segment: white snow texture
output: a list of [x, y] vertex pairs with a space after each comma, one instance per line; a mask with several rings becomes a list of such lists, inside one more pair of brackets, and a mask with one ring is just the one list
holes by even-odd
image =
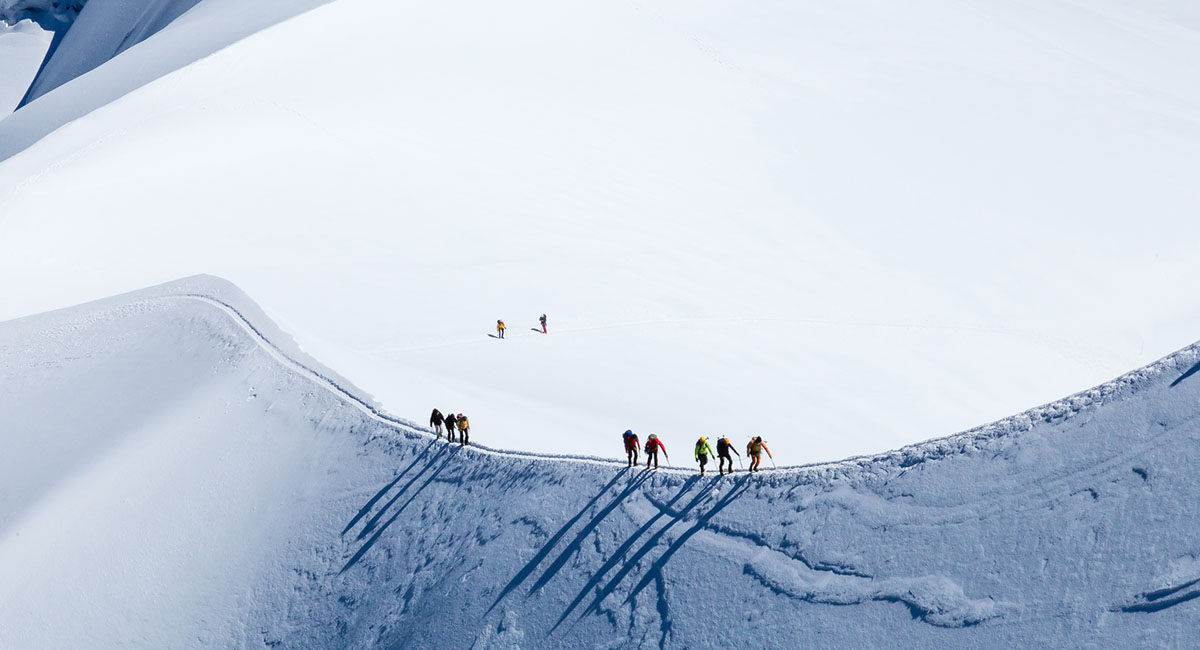
[[[0, 650], [103, 648], [398, 648], [559, 650], [581, 648], [1199, 648], [1200, 347], [1191, 347], [1199, 320], [1200, 5], [1190, 0], [796, 0], [791, 2], [510, 0], [0, 0], [0, 112], [31, 98], [0, 124]], [[696, 476], [690, 443], [720, 433], [765, 436], [781, 465], [758, 475]], [[663, 438], [675, 464], [651, 471], [616, 461], [625, 428]], [[433, 407], [470, 415], [475, 445], [453, 446], [419, 426]], [[1096, 388], [951, 437], [941, 437], [1099, 383]], [[510, 325], [505, 342], [487, 337], [498, 317]], [[529, 331], [547, 313], [550, 334]]]
[[1200, 579], [1197, 483], [1200, 349], [1192, 348], [1084, 393], [972, 431], [869, 458], [749, 475], [699, 478], [693, 471], [635, 468], [600, 459], [539, 457], [448, 443], [379, 411], [350, 384], [304, 355], [240, 291], [216, 278], [198, 277], [94, 304], [0, 324], [4, 434], [0, 439], [0, 648], [716, 648], [749, 645], [762, 648], [966, 648], [1194, 647]]
[[[952, 433], [1105, 380], [1194, 341], [1200, 286], [1192, 243], [1200, 237], [1200, 85], [1196, 83], [1200, 44], [1185, 3], [960, 1], [787, 3], [656, 2], [339, 0], [297, 15], [316, 0], [205, 0], [145, 40], [0, 121], [0, 277], [37, 279], [0, 283], [0, 319], [39, 313], [199, 273], [214, 273], [243, 287], [307, 349], [403, 416], [421, 419], [434, 406], [460, 408], [504, 446], [559, 453], [619, 454], [612, 434], [632, 427], [677, 442], [704, 433], [761, 431], [790, 462], [838, 459]], [[103, 22], [94, 1], [69, 31]], [[486, 337], [499, 317], [512, 328], [503, 344]], [[541, 312], [550, 316], [550, 336], [531, 333]]]

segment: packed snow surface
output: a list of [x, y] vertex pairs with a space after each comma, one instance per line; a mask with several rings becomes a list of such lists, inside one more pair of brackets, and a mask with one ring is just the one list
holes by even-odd
[[[876, 456], [813, 466], [700, 478], [693, 470], [628, 468], [621, 462], [575, 457], [552, 458], [454, 445], [384, 413], [356, 388], [306, 355], [237, 289], [214, 278], [199, 277], [77, 308], [0, 324], [0, 647], [9, 648], [628, 648], [1193, 648], [1200, 615], [1200, 546], [1195, 535], [1200, 499], [1194, 470], [1200, 458], [1200, 348], [1191, 348], [1097, 388], [970, 432]], [[675, 466], [688, 466], [689, 439], [666, 439]], [[483, 426], [473, 436], [486, 445], [493, 435]]]
[[[306, 348], [404, 418], [423, 419], [433, 407], [460, 410], [505, 446], [559, 453], [614, 454], [626, 427], [679, 440], [705, 433], [767, 433], [792, 462], [867, 453], [959, 430], [1110, 378], [1192, 341], [1200, 307], [1194, 243], [1200, 235], [1200, 36], [1193, 2], [916, 0], [908, 3], [519, 0], [515, 2], [339, 0], [279, 24], [305, 2], [205, 0], [148, 39], [0, 121], [0, 264], [0, 317], [18, 317], [201, 272], [222, 274], [252, 293]], [[509, 324], [507, 342], [487, 338], [498, 318]], [[549, 315], [549, 335], [532, 332], [541, 313]]]

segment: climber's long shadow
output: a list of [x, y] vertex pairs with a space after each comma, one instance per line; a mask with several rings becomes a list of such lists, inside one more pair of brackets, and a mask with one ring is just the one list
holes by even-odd
[[406, 468], [399, 473], [394, 479], [372, 497], [358, 512], [345, 527], [341, 533], [342, 537], [353, 528], [362, 518], [366, 516], [378, 501], [384, 496], [406, 475], [424, 458], [429, 454], [431, 448], [437, 441], [430, 441]]
[[624, 601], [629, 604], [653, 580], [662, 578], [662, 570], [680, 548], [695, 534], [707, 526], [709, 521], [722, 510], [738, 498], [748, 489], [749, 476], [743, 476], [735, 487], [723, 497], [710, 509], [698, 518], [694, 525], [678, 537], [654, 563]]
[[533, 558], [512, 578], [489, 608], [488, 614], [509, 594], [527, 579], [546, 556], [550, 553], [560, 540], [600, 499], [606, 493], [624, 476], [630, 472], [631, 468], [625, 468], [620, 471], [575, 515], [550, 538]]
[[[405, 487], [401, 492], [394, 496], [385, 507], [373, 520], [377, 520], [388, 507], [414, 482], [440, 459], [441, 461], [428, 477], [391, 516], [386, 522], [379, 526], [375, 532], [346, 563], [339, 572], [340, 576], [360, 561], [363, 556], [376, 544], [381, 536], [399, 517], [404, 511], [426, 487], [432, 483], [438, 476], [461, 451], [462, 446], [447, 446], [436, 452], [430, 461]], [[366, 534], [365, 529], [357, 538], [361, 540]]]
[[445, 445], [433, 453], [429, 459], [411, 479], [399, 490], [368, 520], [356, 537], [359, 542], [375, 530], [381, 520], [398, 500], [427, 472], [435, 466], [440, 458], [447, 457], [456, 453], [462, 447], [454, 445]]
[[1200, 361], [1186, 371], [1169, 385], [1173, 388], [1200, 370]]
[[[618, 565], [632, 546], [662, 519], [667, 516], [668, 509], [690, 491], [701, 478], [693, 475], [662, 509], [643, 525], [615, 551], [605, 563], [580, 591], [552, 628], [557, 629], [583, 601], [589, 592], [598, 586], [606, 574]], [[640, 548], [621, 569], [599, 592], [582, 617], [598, 609], [600, 602], [617, 587], [639, 562], [641, 558], [653, 548], [669, 528], [682, 519], [713, 489], [713, 483], [706, 483], [690, 502]]]
[[592, 531], [612, 512], [631, 495], [653, 474], [648, 469], [642, 471], [615, 497], [588, 522], [543, 573], [536, 583], [530, 588], [529, 593], [535, 592], [551, 580], [562, 568], [574, 553], [579, 551], [583, 542]]

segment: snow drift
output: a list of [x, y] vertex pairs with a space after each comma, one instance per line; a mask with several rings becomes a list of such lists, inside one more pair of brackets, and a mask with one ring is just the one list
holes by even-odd
[[[1200, 348], [1192, 347], [1095, 389], [962, 434], [867, 458], [746, 475], [700, 478], [688, 469], [649, 471], [602, 459], [537, 457], [489, 448], [507, 444], [483, 426], [473, 436], [490, 446], [460, 448], [382, 412], [363, 393], [307, 356], [235, 287], [210, 277], [199, 277], [92, 304], [0, 325], [0, 647], [577, 648], [714, 648], [750, 644], [763, 648], [927, 647], [1191, 647], [1200, 613], [1200, 544], [1193, 535], [1200, 502], [1194, 468], [1200, 455]], [[666, 439], [676, 463], [686, 465], [689, 438]]]

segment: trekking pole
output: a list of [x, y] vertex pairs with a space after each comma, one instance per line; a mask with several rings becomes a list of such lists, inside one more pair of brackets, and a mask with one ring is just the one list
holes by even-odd
[[776, 469], [777, 469], [777, 467], [775, 463], [774, 464], [773, 456], [768, 452], [769, 459], [771, 460], [773, 468]]
[[744, 466], [742, 463], [742, 457], [738, 454], [734, 454], [738, 456], [739, 462], [739, 468], [741, 468], [744, 472]]
[[669, 457], [669, 456], [665, 450], [665, 448], [661, 448], [661, 452], [662, 451], [668, 467], [674, 467], [670, 464]]

